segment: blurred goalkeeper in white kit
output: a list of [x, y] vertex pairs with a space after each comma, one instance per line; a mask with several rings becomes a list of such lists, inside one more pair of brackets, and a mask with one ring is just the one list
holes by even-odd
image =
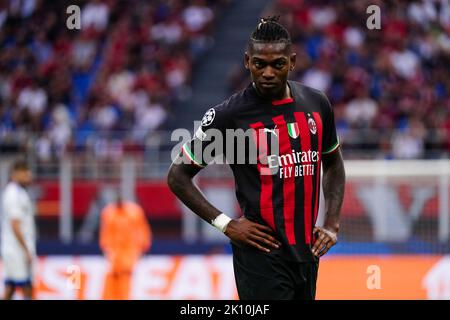
[[27, 191], [27, 187], [32, 183], [32, 174], [26, 162], [22, 160], [18, 160], [12, 165], [11, 179], [4, 189], [2, 195], [0, 205], [2, 222], [1, 243], [1, 252], [3, 263], [3, 277], [5, 285], [4, 297], [6, 301], [13, 298], [16, 288], [21, 288], [25, 299], [32, 299], [33, 295], [32, 285], [33, 277], [33, 267], [36, 255], [35, 234], [34, 207], [31, 199]]

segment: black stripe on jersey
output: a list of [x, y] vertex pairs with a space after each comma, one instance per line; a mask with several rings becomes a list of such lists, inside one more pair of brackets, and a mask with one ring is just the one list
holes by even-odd
[[[320, 179], [317, 179], [317, 175], [319, 175], [320, 174], [319, 169], [320, 169], [319, 162], [314, 163], [314, 175], [312, 179], [312, 195], [313, 193], [311, 208], [312, 208], [311, 213], [312, 228], [311, 233], [311, 241], [313, 242], [314, 238], [313, 235], [313, 231], [315, 224], [315, 211], [316, 197], [320, 197], [320, 193], [320, 189], [317, 189], [317, 185], [318, 183], [320, 188]], [[310, 135], [311, 143], [311, 149], [314, 150], [318, 150], [318, 138], [319, 132], [314, 133], [316, 134], [311, 133]], [[305, 114], [307, 120], [310, 118], [314, 119], [313, 114], [311, 113], [310, 112], [308, 117], [308, 113]], [[316, 190], [319, 191], [319, 192], [316, 192]], [[317, 204], [317, 208], [318, 210], [318, 206]]]
[[[297, 241], [297, 246], [299, 254], [303, 254], [303, 252], [306, 240], [305, 237], [304, 209], [304, 178], [300, 176], [296, 178], [296, 188], [295, 192], [296, 202], [295, 218], [294, 222], [295, 230], [295, 234]], [[292, 143], [291, 144], [296, 153], [302, 151], [302, 143], [300, 135], [297, 139], [291, 139]], [[294, 115], [289, 120], [289, 122], [296, 122]], [[302, 163], [296, 164], [298, 165]]]
[[[279, 176], [279, 171], [276, 171], [276, 173], [272, 175], [272, 179], [273, 183], [272, 186], [273, 190], [272, 195], [273, 210], [274, 218], [275, 226], [276, 224], [277, 233], [283, 236], [283, 238], [287, 239], [286, 235], [284, 215], [283, 200], [283, 180]], [[279, 142], [275, 145], [272, 145], [272, 140], [269, 135], [267, 141], [268, 151], [269, 149], [268, 155], [279, 154], [279, 148], [280, 144], [278, 139], [279, 135], [276, 141]], [[267, 127], [274, 128], [275, 126], [275, 122], [271, 122]]]

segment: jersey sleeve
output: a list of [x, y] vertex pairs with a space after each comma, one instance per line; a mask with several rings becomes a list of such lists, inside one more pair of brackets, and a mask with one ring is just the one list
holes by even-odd
[[21, 219], [23, 218], [25, 213], [23, 209], [22, 207], [21, 209], [21, 202], [19, 193], [15, 190], [9, 190], [4, 196], [3, 202], [3, 206], [5, 211], [5, 213], [9, 219]]
[[328, 154], [332, 153], [338, 149], [340, 145], [339, 139], [336, 128], [335, 124], [334, 113], [330, 102], [327, 97], [323, 95], [322, 103], [323, 117], [324, 122], [323, 125], [323, 137], [322, 150], [322, 154]]
[[230, 113], [225, 103], [207, 110], [202, 118], [201, 123], [197, 130], [195, 131], [193, 139], [183, 145], [182, 149], [183, 153], [183, 159], [200, 168], [204, 168], [216, 158], [223, 155], [225, 151], [225, 137], [226, 129], [230, 127]]

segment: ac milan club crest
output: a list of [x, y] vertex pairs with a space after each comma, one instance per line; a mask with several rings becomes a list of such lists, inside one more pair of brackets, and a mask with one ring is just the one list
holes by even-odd
[[317, 130], [316, 122], [313, 120], [315, 119], [309, 118], [308, 123], [309, 129], [312, 134], [316, 134]]

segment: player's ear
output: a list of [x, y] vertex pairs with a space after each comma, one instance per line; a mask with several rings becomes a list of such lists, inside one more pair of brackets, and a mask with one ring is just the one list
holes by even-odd
[[250, 58], [248, 53], [249, 52], [245, 51], [244, 56], [244, 65], [247, 70], [249, 70], [249, 62]]
[[292, 52], [294, 53], [291, 53], [290, 58], [290, 71], [293, 71], [295, 69], [296, 61], [296, 53]]

